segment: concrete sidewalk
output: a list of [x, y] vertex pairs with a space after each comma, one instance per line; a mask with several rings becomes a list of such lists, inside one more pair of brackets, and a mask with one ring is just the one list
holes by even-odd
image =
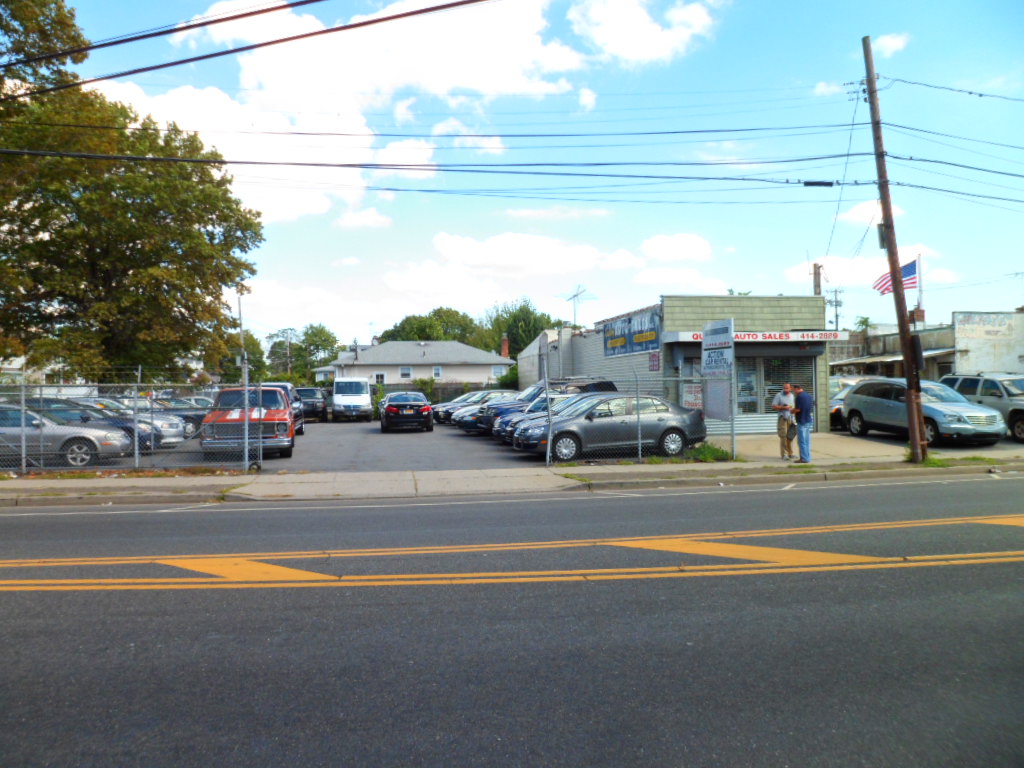
[[[815, 434], [812, 465], [796, 465], [778, 459], [778, 439], [773, 435], [737, 436], [737, 460], [719, 463], [646, 464], [581, 462], [573, 466], [533, 464], [527, 466], [485, 470], [281, 473], [205, 475], [148, 478], [102, 475], [86, 479], [63, 479], [32, 476], [0, 480], [0, 507], [94, 504], [98, 506], [141, 504], [187, 505], [228, 501], [298, 501], [440, 497], [637, 489], [647, 488], [815, 481], [886, 476], [908, 475], [921, 477], [955, 473], [1024, 473], [1024, 444], [1006, 440], [993, 447], [932, 448], [929, 456], [950, 461], [953, 466], [942, 468], [915, 467], [905, 461], [906, 447], [896, 438], [855, 439], [844, 434]], [[729, 438], [715, 437], [711, 442], [728, 450]]]

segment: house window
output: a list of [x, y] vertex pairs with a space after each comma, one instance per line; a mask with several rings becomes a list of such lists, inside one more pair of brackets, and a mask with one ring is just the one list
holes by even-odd
[[385, 384], [385, 374], [382, 372], [378, 372], [374, 374], [374, 383], [380, 385]]
[[492, 366], [491, 376], [494, 380], [500, 378], [505, 375], [507, 369], [506, 366], [499, 365]]
[[443, 374], [442, 370], [442, 366], [433, 366], [433, 379], [437, 380], [441, 379]]
[[400, 379], [406, 380], [412, 378], [412, 366], [401, 366], [400, 369]]

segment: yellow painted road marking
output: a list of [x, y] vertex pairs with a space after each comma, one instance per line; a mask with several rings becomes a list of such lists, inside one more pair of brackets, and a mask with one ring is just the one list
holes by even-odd
[[[136, 578], [0, 580], [0, 591], [292, 588], [299, 587], [436, 585], [584, 581], [791, 573], [1024, 562], [1024, 551], [1016, 551], [900, 557], [884, 557], [757, 546], [721, 541], [730, 539], [906, 529], [933, 526], [988, 524], [1024, 527], [1024, 515], [944, 518], [915, 521], [818, 526], [662, 536], [377, 549], [187, 555], [11, 560], [0, 561], [0, 568], [17, 569], [133, 565], [154, 565], [202, 573], [208, 576]], [[418, 555], [449, 555], [608, 546], [744, 560], [752, 562], [714, 565], [680, 565], [646, 568], [450, 573], [335, 575], [284, 567], [267, 561], [298, 559], [312, 561], [345, 558], [373, 558]]]
[[159, 560], [155, 563], [209, 574], [233, 581], [241, 582], [264, 581], [284, 581], [333, 580], [337, 577], [260, 562], [237, 558], [188, 558]]
[[694, 554], [745, 560], [761, 561], [783, 565], [816, 565], [869, 562], [882, 562], [883, 558], [823, 552], [696, 541], [683, 538], [641, 542], [621, 543], [615, 546], [690, 554]]

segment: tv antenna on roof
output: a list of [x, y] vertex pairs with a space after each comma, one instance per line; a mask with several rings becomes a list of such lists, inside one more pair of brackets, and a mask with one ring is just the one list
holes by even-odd
[[575, 292], [565, 300], [573, 302], [573, 327], [576, 327], [577, 323], [577, 311], [579, 302], [586, 291], [585, 287], [578, 285]]

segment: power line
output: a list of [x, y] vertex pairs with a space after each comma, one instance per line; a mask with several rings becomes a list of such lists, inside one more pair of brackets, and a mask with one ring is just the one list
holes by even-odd
[[890, 81], [890, 83], [900, 83], [928, 88], [949, 91], [979, 97], [1000, 99], [1015, 102], [1024, 102], [1024, 99], [995, 94], [974, 91], [946, 86], [914, 81], [898, 78], [879, 76], [881, 78]]
[[115, 46], [182, 32], [277, 11], [284, 10], [319, 2], [325, 0], [295, 0], [293, 2], [222, 17], [206, 17], [195, 22], [158, 28], [140, 33], [117, 37], [84, 46], [38, 55], [0, 64], [0, 69], [4, 69], [59, 58], [63, 58]]
[[449, 3], [340, 26], [277, 39], [202, 55], [124, 71], [90, 79], [74, 81], [36, 90], [0, 97], [0, 103], [74, 88], [108, 80], [202, 61], [229, 55], [233, 55], [275, 45], [292, 42], [337, 32], [349, 31], [388, 22], [446, 11], [466, 6], [474, 5], [497, 0], [457, 0]]

